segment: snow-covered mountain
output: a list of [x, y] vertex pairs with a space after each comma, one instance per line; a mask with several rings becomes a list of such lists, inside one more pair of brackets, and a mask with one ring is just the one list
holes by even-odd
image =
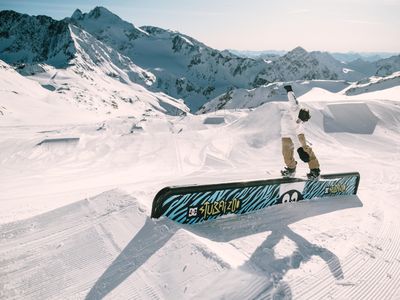
[[[221, 95], [205, 104], [197, 113], [206, 113], [216, 111], [222, 109], [242, 109], [255, 108], [269, 102], [287, 102], [287, 94], [283, 87], [285, 83], [281, 82], [277, 82], [249, 90], [247, 89], [235, 89]], [[348, 88], [350, 84], [348, 82], [341, 80], [314, 80], [310, 81], [300, 81], [292, 82], [291, 84], [296, 92], [296, 96], [300, 97], [314, 89], [319, 89], [327, 92], [336, 94]], [[324, 101], [324, 99], [320, 99], [320, 101]]]
[[[314, 95], [316, 101], [328, 101], [337, 98], [337, 95], [342, 95], [343, 99], [353, 99], [347, 96], [354, 96], [373, 92], [378, 93], [368, 97], [372, 98], [376, 98], [386, 99], [386, 94], [391, 95], [387, 98], [400, 100], [400, 96], [396, 98], [392, 96], [400, 92], [400, 72], [396, 72], [388, 76], [383, 77], [379, 76], [374, 76], [352, 83], [342, 80], [322, 80], [300, 81], [290, 82], [296, 92], [297, 97], [301, 99], [303, 95], [308, 94], [308, 99], [311, 99], [310, 94]], [[225, 93], [206, 103], [197, 113], [206, 113], [216, 111], [222, 109], [242, 109], [255, 108], [269, 102], [283, 101], [287, 101], [287, 97], [286, 92], [283, 88], [284, 82], [275, 82], [267, 85], [252, 89], [234, 89]], [[367, 94], [364, 98], [368, 98]]]
[[[396, 53], [388, 52], [329, 52], [330, 55], [340, 62], [349, 63], [357, 60], [361, 60], [367, 62], [375, 62], [382, 59], [388, 58], [392, 56], [397, 55]], [[230, 52], [236, 55], [243, 57], [247, 57], [256, 59], [259, 58], [277, 57], [282, 56], [287, 53], [287, 51], [279, 50], [281, 51], [273, 50], [254, 51], [248, 50], [241, 50], [229, 49]]]
[[[55, 21], [48, 18], [29, 16], [6, 11], [1, 13], [1, 19], [9, 19], [9, 22], [2, 23], [1, 30], [9, 30], [7, 35], [1, 34], [0, 44], [3, 51], [0, 55], [6, 62], [14, 64], [19, 72], [38, 82], [56, 97], [60, 96], [65, 101], [77, 107], [103, 114], [131, 114], [139, 116], [147, 110], [153, 110], [169, 114], [179, 114], [189, 110], [183, 102], [175, 99], [161, 92], [151, 92], [145, 88], [155, 83], [155, 76], [134, 64], [129, 58], [122, 55], [114, 49], [106, 45], [82, 29], [62, 21]], [[63, 29], [58, 32], [57, 43], [43, 45], [47, 35], [53, 27]], [[30, 32], [24, 27], [25, 23], [30, 25]], [[30, 47], [23, 47], [24, 43]], [[36, 34], [30, 34], [31, 30]]]
[[163, 91], [176, 98], [183, 98], [192, 109], [196, 109], [206, 101], [232, 87], [252, 86], [257, 75], [263, 68], [265, 63], [249, 59], [240, 58], [228, 52], [217, 51], [186, 35], [173, 31], [150, 26], [139, 28], [122, 20], [103, 7], [97, 7], [90, 12], [83, 14], [76, 11], [68, 21], [81, 27], [109, 46], [129, 57], [138, 65], [150, 71], [157, 76], [157, 84], [152, 87]]
[[348, 63], [352, 62], [356, 60], [362, 60], [366, 62], [374, 62], [396, 55], [396, 53], [386, 52], [349, 52], [345, 53], [337, 52], [330, 53], [335, 59]]
[[[326, 52], [308, 52], [299, 46], [282, 56], [271, 59], [253, 59], [236, 56], [228, 51], [218, 51], [188, 36], [178, 32], [150, 26], [137, 27], [119, 17], [103, 7], [97, 7], [88, 13], [82, 13], [78, 8], [70, 18], [58, 21], [42, 16], [32, 17], [9, 11], [0, 12], [0, 58], [10, 64], [18, 64], [18, 69], [21, 74], [33, 74], [39, 70], [38, 64], [45, 64], [57, 68], [61, 73], [65, 70], [69, 70], [89, 81], [95, 92], [91, 95], [86, 92], [87, 88], [82, 87], [74, 95], [74, 99], [87, 97], [82, 103], [93, 103], [100, 99], [104, 103], [116, 108], [115, 99], [132, 101], [132, 97], [121, 91], [127, 87], [141, 85], [147, 90], [169, 96], [169, 100], [182, 99], [191, 110], [195, 111], [212, 99], [235, 89], [250, 89], [277, 82], [301, 80], [342, 80], [355, 82], [373, 75], [385, 76], [400, 69], [397, 56], [373, 63], [360, 63], [346, 64], [338, 61]], [[101, 81], [124, 83], [125, 87], [116, 89], [109, 85], [99, 85], [93, 75], [102, 77]], [[107, 89], [105, 100], [95, 91]], [[48, 77], [40, 75], [32, 77], [34, 79]]]
[[266, 50], [262, 51], [242, 50], [228, 49], [228, 51], [238, 56], [242, 57], [246, 57], [255, 59], [259, 59], [276, 58], [282, 56], [287, 53], [287, 51], [279, 50]]
[[96, 120], [96, 116], [85, 110], [82, 110], [75, 106], [70, 104], [62, 95], [51, 92], [34, 80], [29, 79], [16, 72], [13, 67], [0, 60], [0, 125], [12, 125], [21, 124], [25, 125], [36, 124], [54, 124], [62, 122], [77, 123], [85, 121]]
[[375, 75], [380, 76], [387, 76], [395, 72], [400, 70], [400, 55], [396, 55], [398, 56], [393, 56], [376, 62], [377, 68]]
[[323, 79], [356, 81], [372, 75], [354, 70], [333, 58], [330, 54], [318, 52], [308, 52], [298, 47], [282, 56], [271, 59], [254, 59], [236, 56], [228, 51], [217, 51], [186, 35], [173, 31], [150, 26], [137, 27], [123, 20], [103, 7], [97, 7], [89, 13], [83, 13], [78, 9], [67, 21], [81, 27], [106, 44], [127, 56], [138, 65], [154, 74], [156, 78], [156, 84], [151, 88], [160, 90], [176, 98], [183, 98], [189, 107], [194, 110], [213, 98], [234, 88], [242, 88], [247, 89], [278, 81]]
[[69, 31], [68, 23], [54, 20], [46, 16], [38, 16], [34, 17], [12, 11], [0, 11], [0, 58], [10, 64], [21, 63], [46, 63], [58, 67], [64, 67], [68, 65], [69, 61], [74, 58], [75, 50], [73, 41]]
[[[352, 95], [356, 95], [384, 90], [389, 89], [394, 87], [398, 87], [400, 92], [400, 72], [396, 72], [388, 76], [384, 77], [375, 76], [359, 82], [353, 83], [347, 90], [346, 88], [345, 94], [350, 96]], [[400, 93], [397, 98], [400, 100]]]
[[269, 63], [264, 71], [258, 75], [259, 81], [267, 83], [279, 81], [307, 80], [320, 79], [337, 80], [342, 79], [351, 81], [358, 80], [365, 77], [366, 75], [350, 69], [343, 63], [336, 60], [327, 52], [308, 52], [299, 46], [281, 57]]
[[400, 70], [400, 55], [396, 55], [383, 59], [372, 62], [367, 61], [362, 59], [358, 59], [348, 63], [349, 69], [353, 69], [358, 71], [366, 75], [366, 77], [373, 76], [386, 76], [390, 75], [395, 72]]
[[356, 70], [360, 72], [369, 76], [372, 76], [376, 74], [377, 68], [376, 62], [371, 62], [361, 59], [357, 59], [353, 61], [347, 63], [347, 65], [349, 69]]

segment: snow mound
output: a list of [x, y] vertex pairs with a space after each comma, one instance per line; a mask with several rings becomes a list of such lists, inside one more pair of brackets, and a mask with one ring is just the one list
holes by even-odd
[[373, 133], [378, 122], [378, 118], [373, 114], [366, 103], [361, 103], [353, 102], [351, 103], [342, 103], [328, 104], [326, 109], [324, 113], [324, 128], [325, 132], [330, 133], [345, 132], [357, 134], [373, 134]]
[[217, 116], [213, 117], [208, 117], [204, 120], [204, 124], [216, 125], [225, 123], [225, 118], [222, 116]]
[[63, 138], [45, 139], [41, 141], [41, 142], [37, 144], [38, 146], [42, 145], [57, 144], [75, 144], [79, 142], [79, 138], [75, 138], [65, 137], [67, 138]]
[[1, 125], [28, 124], [50, 124], [67, 122], [76, 123], [84, 120], [89, 121], [95, 119], [93, 115], [79, 110], [57, 94], [55, 94], [44, 88], [37, 82], [21, 75], [14, 70], [11, 66], [0, 60], [0, 96], [1, 100], [0, 111], [0, 115]]

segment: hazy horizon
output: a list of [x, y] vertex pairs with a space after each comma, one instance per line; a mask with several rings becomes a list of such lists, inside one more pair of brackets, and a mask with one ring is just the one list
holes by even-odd
[[58, 20], [68, 17], [78, 8], [84, 13], [90, 11], [96, 6], [103, 6], [123, 19], [137, 26], [151, 25], [178, 31], [194, 38], [211, 47], [221, 50], [230, 49], [240, 51], [269, 51], [274, 50], [289, 51], [299, 45], [308, 51], [322, 51], [346, 53], [350, 52], [363, 53], [400, 53], [400, 20], [397, 16], [400, 9], [400, 0], [337, 0], [325, 1], [309, 0], [303, 1], [283, 0], [278, 3], [256, 0], [245, 3], [238, 0], [203, 1], [189, 3], [185, 0], [172, 0], [167, 3], [161, 0], [156, 0], [151, 3], [142, 3], [138, 1], [117, 0], [113, 1], [87, 1], [83, 4], [79, 1], [71, 0], [66, 3], [58, 0], [52, 1], [36, 1], [24, 0], [18, 1], [0, 0], [0, 10], [13, 10], [31, 15], [47, 15]]

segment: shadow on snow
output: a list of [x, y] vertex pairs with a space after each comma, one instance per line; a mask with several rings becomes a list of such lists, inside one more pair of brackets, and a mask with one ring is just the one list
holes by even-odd
[[[255, 298], [263, 298], [268, 295], [279, 298], [292, 299], [289, 285], [282, 280], [285, 274], [291, 269], [299, 268], [301, 263], [309, 261], [314, 256], [318, 256], [325, 261], [333, 277], [337, 280], [345, 279], [338, 257], [327, 249], [310, 242], [300, 235], [289, 228], [289, 225], [297, 222], [303, 219], [349, 208], [361, 207], [362, 203], [357, 196], [344, 196], [346, 197], [328, 198], [301, 202], [284, 206], [280, 205], [245, 215], [219, 219], [212, 221], [194, 225], [180, 225], [165, 219], [155, 221], [147, 218], [144, 225], [97, 281], [87, 295], [85, 299], [100, 299], [106, 296], [139, 268], [157, 251], [165, 245], [168, 241], [179, 229], [183, 229], [213, 241], [220, 242], [228, 242], [243, 237], [269, 231], [271, 232], [266, 239], [254, 252], [245, 264], [240, 267], [240, 271], [261, 274], [265, 283], [262, 289], [256, 291]], [[296, 244], [297, 250], [289, 256], [281, 258], [276, 258], [273, 249], [285, 236]], [[213, 281], [213, 286], [221, 287], [226, 277], [221, 275], [217, 282]], [[231, 291], [232, 295], [239, 296], [237, 289]], [[206, 288], [208, 294], [212, 290]]]

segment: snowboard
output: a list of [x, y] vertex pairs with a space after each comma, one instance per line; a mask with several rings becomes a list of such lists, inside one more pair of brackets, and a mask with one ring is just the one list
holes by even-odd
[[153, 201], [151, 218], [159, 218], [163, 216], [182, 224], [194, 224], [214, 219], [231, 214], [243, 214], [275, 205], [319, 198], [347, 195], [356, 195], [360, 179], [360, 174], [356, 171], [351, 173], [326, 174], [320, 176], [319, 180], [309, 180], [305, 178], [280, 178], [251, 181], [222, 183], [205, 185], [179, 186], [166, 187], [159, 191]]

